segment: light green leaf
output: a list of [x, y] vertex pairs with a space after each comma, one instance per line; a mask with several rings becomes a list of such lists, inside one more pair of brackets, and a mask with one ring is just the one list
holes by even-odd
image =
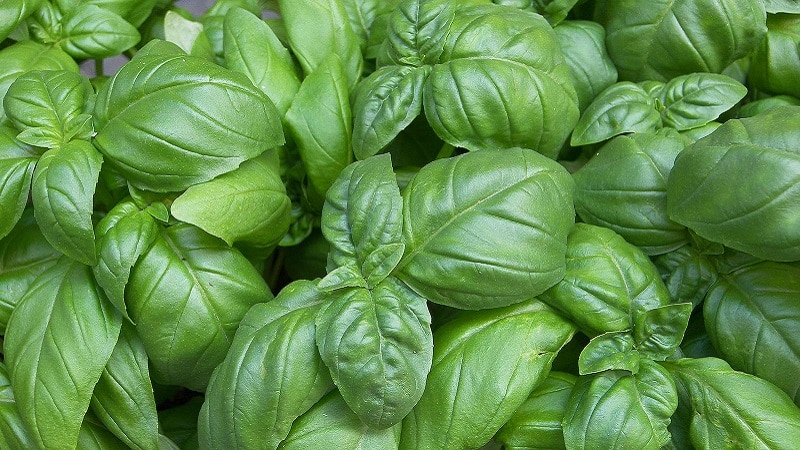
[[609, 370], [617, 370], [626, 371], [636, 374], [639, 370], [641, 355], [635, 347], [634, 339], [629, 332], [609, 332], [593, 337], [580, 354], [578, 362], [580, 375], [585, 375], [603, 372]]
[[136, 1], [124, 0], [78, 0], [82, 3], [87, 3], [96, 5], [104, 9], [112, 12], [122, 17], [136, 27], [139, 27], [151, 14], [153, 10], [158, 4], [164, 2], [159, 0], [140, 0]]
[[32, 438], [33, 434], [28, 429], [17, 407], [12, 388], [5, 363], [0, 363], [0, 438], [4, 444], [4, 448], [36, 448], [36, 441]]
[[444, 0], [408, 0], [399, 2], [397, 9], [389, 17], [388, 35], [386, 43], [378, 57], [378, 67], [393, 64], [419, 67], [425, 65], [435, 64], [441, 55], [445, 44], [445, 40], [451, 26], [456, 9], [455, 5], [452, 1]]
[[75, 449], [81, 424], [89, 405], [93, 390], [111, 354], [120, 332], [121, 317], [107, 301], [99, 287], [95, 284], [89, 267], [65, 257], [35, 280], [12, 314], [4, 338], [4, 353], [16, 401], [25, 422], [39, 447], [51, 449]]
[[586, 109], [580, 118], [573, 131], [570, 142], [571, 146], [581, 146], [600, 142], [624, 133], [654, 131], [662, 126], [661, 118], [657, 109], [653, 98], [641, 87], [631, 82], [619, 82], [602, 91]]
[[0, 159], [0, 210], [4, 212], [0, 218], [0, 239], [8, 235], [20, 219], [27, 204], [34, 170], [36, 163], [36, 158], [17, 158], [13, 159]]
[[718, 118], [720, 114], [731, 108], [747, 94], [747, 88], [737, 81], [724, 75], [709, 73], [695, 73], [674, 78], [667, 83], [661, 91], [658, 98], [663, 106], [661, 113], [663, 125], [680, 130], [686, 130], [704, 125]]
[[751, 88], [760, 92], [775, 94], [787, 94], [795, 97], [800, 97], [800, 88], [790, 75], [800, 69], [800, 50], [798, 46], [800, 42], [800, 21], [798, 17], [800, 10], [800, 2], [795, 1], [795, 8], [799, 11], [789, 14], [768, 14], [766, 23], [768, 32], [752, 56], [747, 73], [747, 83]]
[[770, 13], [782, 13], [780, 12], [797, 14], [800, 13], [800, 1], [796, 0], [765, 0], [766, 10]]
[[180, 14], [173, 11], [167, 11], [164, 17], [164, 37], [166, 41], [176, 44], [182, 50], [187, 54], [192, 54], [193, 49], [198, 40], [207, 39], [203, 33], [203, 24], [186, 18]]
[[316, 338], [321, 357], [330, 370], [331, 376], [346, 402], [364, 423], [373, 428], [384, 429], [399, 423], [411, 410], [423, 394], [431, 364], [433, 345], [430, 323], [431, 319], [424, 299], [393, 278], [387, 278], [370, 290], [359, 288], [336, 291], [330, 294], [332, 301], [322, 308], [316, 318]]
[[8, 0], [0, 3], [0, 17], [3, 17], [3, 21], [0, 25], [0, 41], [5, 40], [14, 30], [21, 23], [37, 9], [41, 5], [43, 0]]
[[62, 20], [62, 31], [58, 44], [67, 53], [77, 59], [110, 57], [121, 53], [129, 49], [138, 43], [141, 37], [139, 33], [135, 27], [117, 14], [94, 5], [87, 4], [67, 10]]

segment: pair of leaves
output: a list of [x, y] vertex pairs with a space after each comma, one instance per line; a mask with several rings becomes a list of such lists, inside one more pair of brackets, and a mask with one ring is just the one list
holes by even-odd
[[636, 84], [628, 81], [620, 82], [612, 85], [597, 95], [581, 116], [573, 131], [570, 144], [576, 146], [598, 143], [620, 134], [654, 131], [663, 127], [668, 127], [683, 131], [704, 126], [732, 107], [747, 94], [747, 89], [739, 82], [727, 76], [713, 73], [694, 73], [675, 77], [666, 83], [652, 82]]

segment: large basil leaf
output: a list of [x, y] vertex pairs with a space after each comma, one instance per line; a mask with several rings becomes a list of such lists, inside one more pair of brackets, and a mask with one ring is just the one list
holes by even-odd
[[286, 113], [300, 85], [292, 57], [269, 26], [252, 13], [240, 8], [233, 8], [226, 14], [223, 30], [224, 35], [223, 46], [226, 67], [244, 74], [272, 100], [281, 115]]
[[617, 71], [606, 50], [605, 43], [605, 29], [595, 22], [587, 21], [564, 21], [554, 28], [556, 38], [570, 72], [571, 78], [578, 97], [578, 104], [581, 111], [585, 110], [597, 95], [617, 81]]
[[389, 19], [387, 42], [378, 58], [378, 65], [382, 66], [396, 64], [410, 66], [419, 66], [435, 64], [443, 52], [444, 42], [451, 26], [455, 12], [455, 3], [449, 0], [402, 0]]
[[675, 157], [684, 149], [684, 143], [679, 138], [653, 133], [636, 133], [629, 136], [618, 136], [602, 147], [573, 177], [576, 183], [575, 202], [576, 211], [584, 222], [609, 228], [650, 255], [667, 253], [689, 242], [689, 234], [684, 226], [672, 221], [667, 214], [667, 182]]
[[749, 118], [728, 121], [708, 136], [698, 141], [678, 155], [668, 181], [667, 204], [670, 218], [685, 225], [704, 238], [765, 259], [780, 261], [800, 260], [800, 230], [796, 205], [800, 202], [800, 149], [796, 144], [800, 131], [800, 107], [786, 106]]
[[94, 193], [103, 159], [94, 146], [87, 141], [75, 140], [60, 147], [49, 150], [40, 158], [33, 175], [31, 194], [36, 218], [44, 235], [53, 247], [70, 257], [88, 265], [94, 265], [97, 260], [92, 218]]
[[433, 344], [430, 326], [431, 318], [424, 299], [393, 278], [387, 278], [370, 290], [359, 288], [335, 291], [332, 295], [334, 299], [322, 309], [316, 319], [316, 338], [321, 357], [330, 370], [333, 380], [347, 403], [364, 423], [374, 428], [384, 429], [399, 423], [411, 410], [423, 394], [432, 358]]
[[717, 270], [709, 259], [693, 247], [687, 245], [676, 250], [660, 256], [654, 259], [655, 264], [661, 274], [673, 302], [690, 302], [696, 307], [703, 301], [708, 290], [717, 278]]
[[559, 283], [539, 296], [541, 300], [556, 308], [576, 323], [581, 330], [590, 337], [612, 331], [625, 331], [634, 327], [634, 315], [669, 304], [669, 295], [655, 266], [643, 252], [623, 239], [612, 230], [578, 222], [569, 233], [566, 257], [566, 275]]
[[570, 449], [630, 449], [659, 450], [671, 439], [667, 428], [678, 405], [678, 397], [674, 381], [666, 370], [655, 363], [643, 359], [639, 372], [633, 375], [625, 371], [609, 371], [594, 375], [579, 377], [572, 391], [563, 423], [565, 444]]
[[731, 274], [723, 274], [709, 291], [704, 304], [704, 313], [706, 328], [713, 344], [723, 358], [735, 369], [753, 374], [773, 383], [788, 393], [796, 404], [800, 404], [800, 378], [786, 375], [800, 372], [800, 268], [776, 263], [767, 262], [745, 268]]
[[180, 191], [237, 168], [242, 162], [284, 142], [280, 116], [272, 102], [243, 75], [223, 68], [199, 58], [186, 55], [173, 46], [162, 42], [159, 48], [170, 47], [172, 51], [145, 51], [125, 65], [100, 89], [95, 107], [96, 144], [109, 163], [137, 188], [158, 192]]
[[274, 300], [256, 305], [249, 310], [240, 324], [226, 358], [215, 371], [207, 390], [199, 421], [199, 438], [204, 448], [247, 449], [275, 449], [287, 437], [294, 421], [316, 403], [333, 386], [328, 371], [319, 356], [316, 345], [314, 319], [321, 305], [329, 299], [317, 289], [314, 282], [302, 280], [291, 284], [282, 290]]
[[223, 242], [190, 225], [179, 224], [161, 230], [155, 241], [134, 266], [125, 292], [128, 309], [150, 358], [153, 381], [165, 384], [176, 384], [197, 390], [204, 390], [213, 369], [224, 359], [238, 324], [251, 305], [271, 299], [269, 289], [260, 275], [240, 253]]
[[5, 363], [0, 363], [0, 442], [4, 443], [4, 448], [14, 449], [35, 448], [36, 443], [22, 418], [16, 404], [12, 388]]
[[243, 163], [239, 168], [206, 182], [191, 186], [173, 202], [170, 209], [173, 216], [182, 221], [193, 224], [212, 235], [220, 238], [230, 245], [240, 243], [263, 249], [277, 244], [289, 228], [291, 202], [279, 174], [278, 154], [274, 151], [268, 151]]
[[630, 82], [620, 82], [610, 86], [598, 94], [582, 114], [573, 131], [570, 141], [571, 146], [581, 146], [600, 142], [624, 133], [644, 132], [653, 131], [661, 127], [661, 120], [652, 96], [640, 86]]
[[680, 75], [696, 72], [720, 73], [734, 61], [751, 53], [760, 42], [766, 31], [766, 16], [762, 0], [653, 0], [644, 5], [636, 0], [604, 0], [602, 4], [602, 17], [607, 33], [606, 43], [610, 55], [619, 71], [621, 79], [634, 81], [649, 80], [665, 81]]
[[341, 60], [349, 89], [353, 88], [361, 77], [363, 62], [359, 40], [351, 27], [343, 0], [278, 0], [281, 16], [286, 26], [289, 43], [305, 73], [310, 75], [331, 54], [337, 54]]
[[141, 36], [135, 27], [117, 14], [92, 4], [80, 4], [68, 9], [61, 20], [61, 33], [57, 44], [76, 59], [97, 58], [103, 58], [117, 55], [129, 49], [139, 42]]
[[790, 450], [796, 448], [797, 438], [800, 434], [800, 410], [784, 392], [768, 382], [754, 376], [735, 371], [723, 360], [712, 358], [684, 359], [662, 364], [669, 370], [677, 385], [680, 405], [691, 410], [689, 434], [692, 443], [697, 449], [741, 448], [771, 450]]
[[62, 253], [53, 249], [42, 234], [34, 218], [32, 210], [28, 209], [22, 216], [16, 226], [6, 238], [0, 240], [0, 334], [4, 334], [7, 323], [11, 314], [34, 280], [43, 272], [56, 263]]
[[304, 450], [314, 448], [325, 448], [335, 443], [338, 450], [360, 450], [364, 449], [387, 450], [397, 449], [400, 436], [400, 424], [387, 429], [378, 430], [365, 426], [349, 408], [340, 395], [335, 391], [327, 395], [305, 414], [298, 419], [293, 425], [290, 433], [286, 439], [278, 448], [282, 450]]
[[561, 423], [564, 417], [569, 399], [577, 378], [573, 375], [561, 372], [551, 372], [516, 411], [506, 424], [499, 430], [494, 439], [502, 444], [504, 449], [510, 450], [559, 449], [565, 449], [564, 437]]
[[556, 354], [573, 336], [575, 327], [542, 303], [534, 300], [507, 307], [483, 311], [467, 312], [446, 323], [436, 330], [433, 364], [423, 396], [403, 423], [401, 449], [430, 448], [460, 450], [480, 448], [508, 421], [547, 374]]
[[0, 41], [3, 41], [21, 23], [37, 9], [41, 5], [43, 0], [9, 0], [0, 4], [0, 17], [4, 18], [3, 22], [0, 26]]
[[800, 70], [800, 20], [800, 2], [795, 7], [799, 10], [792, 14], [781, 14], [769, 15], [767, 19], [768, 33], [753, 56], [748, 74], [748, 81], [754, 88], [775, 94], [787, 94], [800, 98], [800, 89], [790, 74]]
[[93, 412], [106, 428], [132, 449], [143, 450], [158, 449], [158, 417], [149, 374], [147, 354], [132, 324], [124, 323], [119, 338], [98, 382], [94, 390], [90, 405]]
[[22, 141], [31, 145], [50, 148], [60, 146], [75, 138], [87, 140], [91, 138], [91, 118], [86, 112], [91, 109], [91, 105], [94, 99], [94, 93], [89, 80], [79, 74], [66, 70], [58, 71], [33, 71], [25, 73], [13, 82], [3, 100], [3, 105], [8, 116], [18, 129], [23, 130], [17, 137]]
[[564, 167], [530, 149], [508, 149], [499, 151], [474, 152], [451, 158], [436, 161], [423, 167], [404, 190], [404, 236], [406, 252], [396, 269], [395, 275], [430, 301], [466, 309], [478, 309], [504, 306], [526, 300], [538, 295], [564, 277], [567, 234], [575, 219], [572, 201], [573, 182]]
[[[44, 45], [31, 40], [26, 40], [14, 44], [0, 50], [0, 97], [5, 97], [8, 89], [14, 80], [24, 73], [33, 70], [69, 70], [75, 72], [79, 71], [77, 63], [59, 47]], [[5, 116], [5, 111], [0, 109], [0, 116]]]
[[326, 193], [341, 172], [352, 160], [351, 142], [352, 138], [352, 116], [346, 79], [339, 57], [333, 53], [317, 67], [315, 71], [308, 75], [303, 82], [286, 115], [286, 122], [295, 139], [310, 187], [317, 202], [315, 206], [321, 209]]
[[38, 447], [52, 449], [74, 449], [83, 418], [89, 406], [93, 390], [112, 352], [120, 332], [121, 317], [107, 301], [101, 290], [94, 282], [90, 268], [76, 261], [64, 257], [35, 280], [12, 314], [4, 338], [4, 353], [17, 405]]
[[730, 77], [723, 75], [708, 73], [694, 73], [673, 78], [661, 90], [658, 97], [663, 108], [661, 115], [664, 126], [670, 127], [680, 130], [685, 130], [705, 125], [715, 119], [721, 114], [731, 108], [747, 94], [747, 89], [742, 84]]

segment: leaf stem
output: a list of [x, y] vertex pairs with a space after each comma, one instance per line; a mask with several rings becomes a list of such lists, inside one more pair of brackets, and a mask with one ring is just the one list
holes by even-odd
[[451, 157], [453, 155], [455, 148], [454, 146], [448, 143], [445, 143], [440, 150], [436, 157], [437, 160]]
[[98, 58], [94, 60], [95, 64], [95, 75], [96, 77], [100, 77], [104, 75], [104, 59], [102, 58]]
[[285, 249], [282, 247], [278, 247], [275, 253], [269, 273], [267, 281], [268, 284], [273, 293], [275, 293], [277, 289], [279, 280], [283, 267], [283, 265], [286, 255]]

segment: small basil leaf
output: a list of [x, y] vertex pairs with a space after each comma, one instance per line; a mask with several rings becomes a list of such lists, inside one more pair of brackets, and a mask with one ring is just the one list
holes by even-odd
[[717, 278], [717, 270], [712, 262], [693, 247], [688, 245], [655, 258], [654, 262], [660, 273], [670, 294], [671, 302], [691, 302], [694, 307], [698, 306], [704, 299], [708, 290]]
[[537, 387], [503, 427], [495, 435], [494, 440], [502, 444], [505, 450], [559, 449], [565, 448], [562, 423], [570, 396], [577, 378], [573, 375], [561, 372], [551, 372]]
[[580, 375], [586, 375], [611, 370], [619, 370], [626, 371], [636, 374], [639, 369], [641, 356], [637, 349], [633, 338], [629, 332], [608, 332], [592, 338], [585, 348], [581, 351], [578, 362]]
[[315, 288], [313, 281], [296, 281], [285, 287], [273, 300], [253, 306], [242, 320], [226, 358], [215, 371], [207, 390], [199, 421], [199, 438], [204, 448], [249, 449], [276, 449], [289, 433], [293, 422], [315, 404], [333, 385], [327, 369], [320, 358], [316, 347], [314, 318], [322, 305], [328, 301], [328, 297]]
[[0, 210], [4, 211], [0, 219], [0, 239], [9, 234], [20, 219], [27, 204], [35, 166], [37, 160], [33, 158], [15, 158], [13, 159], [0, 159], [0, 205]]
[[800, 410], [783, 391], [763, 379], [732, 370], [725, 361], [714, 358], [683, 359], [662, 364], [670, 371], [678, 387], [679, 400], [683, 407], [690, 409], [691, 415], [689, 432], [692, 444], [698, 449], [711, 450], [733, 445], [739, 448], [780, 449], [791, 449], [795, 447], [800, 430]]
[[357, 159], [364, 159], [380, 152], [422, 112], [422, 89], [424, 81], [430, 72], [430, 67], [386, 66], [378, 69], [358, 84], [354, 93], [353, 110], [353, 149]]
[[[170, 440], [182, 450], [194, 450], [199, 449], [198, 434], [198, 418], [203, 402], [203, 396], [193, 396], [186, 403], [166, 409], [159, 410], [159, 428], [164, 436]], [[158, 450], [173, 450], [169, 447], [165, 449]]]
[[23, 420], [16, 403], [5, 363], [0, 363], [0, 438], [7, 448], [36, 448], [36, 443], [31, 432]]
[[118, 15], [110, 11], [91, 4], [87, 4], [67, 10], [62, 20], [62, 27], [59, 45], [66, 52], [77, 59], [110, 57], [124, 52], [139, 42], [141, 36], [134, 26]]
[[289, 228], [289, 211], [291, 203], [279, 174], [277, 155], [274, 151], [269, 151], [243, 163], [239, 168], [209, 181], [192, 186], [174, 200], [170, 208], [173, 216], [177, 219], [197, 226], [212, 235], [220, 238], [230, 245], [234, 243], [241, 243], [258, 248], [267, 248], [278, 243]]
[[[34, 70], [67, 70], [75, 72], [80, 72], [77, 63], [67, 54], [57, 46], [44, 45], [31, 40], [18, 42], [0, 50], [0, 88], [0, 97], [5, 97], [8, 89], [14, 80], [24, 73]], [[0, 116], [5, 116], [4, 109], [0, 111]]]
[[517, 148], [498, 151], [473, 152], [431, 163], [422, 168], [403, 192], [404, 240], [407, 251], [395, 270], [395, 275], [430, 301], [465, 309], [478, 309], [499, 307], [527, 300], [541, 293], [563, 278], [567, 235], [574, 219], [571, 193], [573, 189], [572, 180], [563, 167], [535, 151]]
[[633, 335], [636, 342], [636, 348], [643, 356], [656, 361], [662, 361], [673, 355], [682, 341], [689, 322], [693, 307], [691, 303], [677, 303], [663, 306], [634, 314], [634, 322]]
[[645, 90], [632, 82], [619, 82], [602, 91], [586, 109], [575, 126], [570, 142], [571, 146], [581, 146], [600, 142], [624, 133], [654, 131], [662, 126], [662, 121], [653, 99]]
[[[579, 378], [574, 387], [563, 423], [566, 447], [572, 449], [592, 449], [597, 448], [658, 450], [670, 441], [668, 427], [670, 420], [678, 405], [678, 397], [675, 384], [667, 370], [648, 360], [641, 360], [639, 373], [633, 375], [626, 371], [609, 371]], [[609, 441], [609, 436], [615, 437]]]
[[300, 86], [300, 82], [291, 56], [270, 27], [255, 15], [241, 8], [231, 8], [226, 15], [223, 27], [224, 38], [223, 43], [225, 66], [232, 70], [243, 73], [272, 100], [281, 115], [285, 114]]
[[33, 283], [12, 314], [4, 338], [4, 353], [17, 405], [39, 448], [75, 449], [81, 424], [90, 402], [93, 390], [113, 350], [121, 328], [121, 317], [107, 301], [100, 288], [95, 284], [89, 267], [63, 256], [59, 262], [40, 275]]
[[389, 17], [388, 35], [386, 43], [378, 57], [378, 66], [395, 64], [419, 67], [425, 65], [435, 64], [443, 52], [444, 42], [451, 26], [456, 8], [453, 2], [446, 0], [408, 0], [399, 2], [397, 9]]
[[[173, 11], [167, 11], [164, 17], [164, 37], [166, 41], [176, 45], [187, 54], [196, 56], [213, 61], [213, 56], [208, 39], [203, 31], [203, 24], [186, 18]], [[195, 50], [204, 46], [204, 43], [207, 48], [205, 52]]]
[[70, 142], [61, 147], [49, 150], [40, 159], [33, 174], [32, 197], [36, 219], [40, 225], [43, 233], [53, 247], [70, 257], [91, 266], [97, 262], [92, 218], [94, 193], [103, 159], [91, 143], [79, 140]]
[[123, 326], [118, 340], [94, 390], [90, 405], [93, 412], [105, 427], [132, 449], [147, 450], [158, 448], [158, 418], [149, 374], [147, 354], [132, 325], [127, 323]]
[[709, 73], [694, 73], [671, 79], [660, 92], [659, 97], [662, 106], [661, 117], [664, 125], [680, 130], [686, 130], [704, 125], [716, 119], [721, 114], [731, 108], [747, 94], [747, 88], [735, 80], [724, 75]]
[[466, 312], [438, 328], [435, 333], [434, 359], [423, 396], [403, 423], [401, 449], [439, 448], [444, 449], [471, 449], [483, 447], [513, 415], [546, 376], [556, 354], [573, 336], [575, 327], [542, 303], [534, 300], [506, 307], [482, 311]]
[[363, 276], [359, 267], [354, 264], [347, 264], [338, 267], [327, 274], [318, 284], [318, 288], [323, 291], [328, 292], [344, 288], [355, 288], [357, 287], [368, 288], [369, 286]]
[[325, 448], [335, 442], [338, 450], [387, 449], [397, 449], [401, 428], [399, 424], [387, 429], [377, 430], [364, 425], [348, 406], [338, 392], [333, 391], [321, 400], [305, 414], [296, 420], [292, 425], [291, 431], [286, 439], [278, 448], [282, 450], [304, 450], [312, 448]]
[[430, 326], [431, 319], [424, 299], [393, 278], [387, 278], [371, 290], [360, 288], [337, 291], [331, 294], [333, 300], [320, 311], [316, 319], [316, 338], [320, 354], [344, 399], [362, 421], [373, 428], [384, 429], [399, 423], [409, 412], [423, 394], [431, 364], [433, 344]]

